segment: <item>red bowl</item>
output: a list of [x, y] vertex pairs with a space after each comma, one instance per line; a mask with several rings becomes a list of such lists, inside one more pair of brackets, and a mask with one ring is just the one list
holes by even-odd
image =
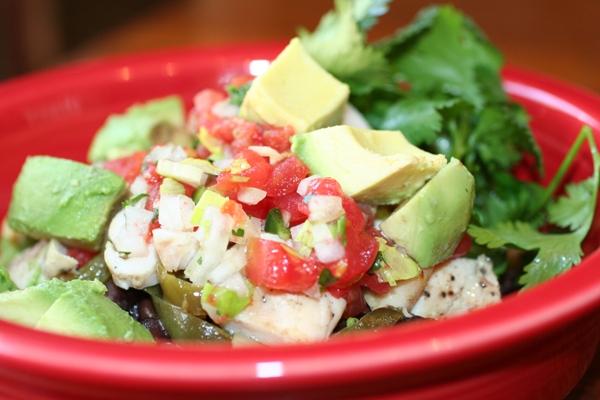
[[[18, 399], [149, 399], [200, 397], [226, 399], [334, 399], [338, 398], [401, 399], [562, 399], [573, 388], [591, 362], [600, 338], [600, 253], [594, 251], [579, 266], [557, 278], [525, 292], [507, 297], [502, 303], [466, 315], [445, 320], [401, 326], [381, 332], [338, 338], [325, 343], [298, 346], [237, 348], [218, 346], [185, 349], [171, 345], [137, 345], [83, 340], [36, 331], [0, 321], [0, 396]], [[122, 57], [74, 65], [9, 81], [0, 85], [0, 171], [0, 215], [6, 212], [13, 183], [27, 154], [49, 154], [83, 161], [92, 135], [110, 112], [120, 112], [135, 102], [178, 92], [190, 106], [193, 94], [205, 87], [220, 88], [230, 75], [248, 71], [252, 60], [273, 59], [284, 46], [280, 43], [181, 50]], [[600, 98], [581, 89], [529, 72], [511, 68], [505, 70], [504, 79], [507, 92], [530, 111], [532, 127], [542, 146], [548, 171], [551, 176], [584, 123], [600, 133]], [[581, 157], [572, 178], [577, 179], [592, 174], [591, 158]]]

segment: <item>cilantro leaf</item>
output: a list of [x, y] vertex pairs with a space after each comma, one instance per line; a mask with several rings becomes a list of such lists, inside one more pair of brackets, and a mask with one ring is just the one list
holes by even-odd
[[[588, 140], [592, 154], [594, 171], [591, 177], [578, 183], [569, 184], [565, 188], [566, 195], [560, 197], [547, 208], [549, 215], [549, 221], [557, 226], [573, 230], [566, 233], [543, 233], [538, 231], [530, 224], [520, 221], [507, 221], [498, 223], [492, 228], [485, 228], [473, 225], [469, 227], [468, 232], [478, 244], [485, 245], [491, 248], [499, 248], [503, 246], [512, 246], [529, 251], [538, 251], [530, 263], [524, 267], [524, 272], [519, 281], [526, 288], [531, 287], [568, 270], [574, 265], [579, 263], [583, 254], [581, 244], [588, 232], [593, 220], [600, 184], [600, 157], [590, 127], [584, 127], [572, 149], [578, 150], [583, 137]], [[572, 161], [574, 151], [570, 151], [565, 160]]]
[[[433, 90], [463, 98], [478, 109], [485, 104], [486, 100], [482, 95], [482, 90], [478, 77], [477, 69], [489, 69], [495, 73], [491, 76], [496, 76], [503, 62], [500, 54], [484, 40], [482, 34], [476, 31], [472, 22], [464, 23], [467, 19], [459, 12], [449, 6], [432, 9], [420, 15], [415, 28], [411, 29], [409, 34], [401, 35], [402, 40], [391, 42], [385, 47], [394, 71], [404, 80], [410, 83], [413, 90], [426, 94]], [[401, 51], [396, 50], [394, 46], [399, 46]]]
[[230, 103], [234, 105], [241, 106], [241, 105], [246, 94], [250, 88], [253, 82], [249, 82], [241, 86], [231, 85], [227, 85], [225, 88], [228, 94], [230, 99]]
[[392, 0], [353, 0], [352, 4], [353, 6], [353, 14], [361, 30], [366, 31], [373, 27], [377, 22], [379, 17], [387, 13], [389, 9], [388, 4]]
[[455, 101], [451, 99], [443, 99], [439, 100], [418, 96], [405, 98], [405, 100], [399, 101], [388, 107], [379, 125], [379, 129], [390, 130], [400, 130], [408, 140], [413, 144], [418, 146], [424, 144], [429, 145], [433, 144], [442, 128], [443, 117], [438, 110], [453, 105]]
[[556, 202], [549, 205], [548, 209], [550, 222], [561, 227], [576, 230], [589, 224], [590, 212], [595, 207], [595, 196], [597, 193], [597, 189], [594, 178], [592, 177], [578, 184], [571, 184], [566, 186], [565, 189], [567, 195], [559, 197]]
[[[390, 68], [386, 60], [383, 51], [366, 43], [366, 36], [359, 23], [355, 18], [353, 3], [351, 0], [335, 0], [335, 10], [324, 15], [315, 31], [311, 33], [303, 28], [299, 29], [298, 34], [305, 48], [318, 63], [339, 79], [347, 83], [354, 93], [366, 93], [374, 87], [383, 87], [393, 82]], [[373, 19], [381, 10], [382, 1], [373, 0], [368, 2], [363, 0], [360, 7], [363, 20], [363, 26], [373, 23]]]
[[521, 276], [519, 283], [523, 284], [525, 288], [531, 287], [555, 276], [569, 269], [574, 265], [580, 262], [582, 254], [580, 243], [586, 235], [579, 232], [564, 234], [547, 234], [541, 233], [525, 222], [509, 222], [500, 223], [492, 229], [487, 229], [475, 226], [470, 226], [468, 232], [479, 244], [484, 244], [491, 248], [496, 248], [510, 244], [521, 249], [531, 251], [538, 250], [532, 262], [524, 267], [525, 274]]

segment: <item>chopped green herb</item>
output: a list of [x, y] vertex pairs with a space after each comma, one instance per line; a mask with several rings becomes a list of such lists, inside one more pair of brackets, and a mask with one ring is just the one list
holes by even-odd
[[[512, 101], [503, 89], [500, 72], [503, 66], [502, 55], [472, 20], [450, 5], [428, 7], [420, 12], [413, 22], [392, 34], [377, 41], [369, 41], [366, 32], [387, 9], [387, 2], [375, 0], [335, 0], [335, 9], [324, 16], [313, 33], [302, 28], [298, 33], [306, 49], [319, 64], [351, 87], [351, 102], [366, 118], [374, 129], [400, 130], [409, 141], [425, 150], [459, 159], [475, 177], [476, 193], [472, 223], [469, 229], [478, 244], [492, 247], [495, 264], [505, 266], [508, 247], [516, 247], [530, 252], [539, 251], [532, 264], [525, 267], [521, 282], [526, 288], [569, 268], [581, 258], [580, 243], [589, 228], [590, 216], [596, 203], [597, 182], [596, 172], [590, 180], [568, 188], [567, 197], [553, 203], [552, 197], [564, 174], [559, 172], [552, 185], [545, 189], [540, 184], [518, 180], [513, 173], [515, 166], [528, 164], [531, 174], [541, 176], [544, 170], [541, 153], [529, 126], [529, 117], [523, 107]], [[541, 234], [539, 228], [549, 224], [572, 231], [566, 234]], [[379, 255], [370, 272], [382, 267], [383, 255]], [[570, 153], [575, 157], [578, 148]]]
[[246, 94], [253, 82], [249, 82], [241, 86], [231, 85], [227, 85], [225, 88], [229, 96], [230, 102], [231, 104], [239, 106], [241, 105]]
[[497, 248], [509, 246], [536, 253], [531, 262], [524, 267], [525, 274], [521, 276], [519, 283], [525, 288], [536, 285], [569, 269], [574, 265], [580, 262], [582, 254], [581, 244], [588, 232], [593, 219], [600, 183], [600, 157], [590, 127], [584, 127], [563, 163], [559, 171], [547, 189], [548, 196], [542, 196], [542, 203], [546, 202], [561, 180], [585, 139], [587, 139], [591, 149], [594, 163], [594, 175], [582, 182], [570, 184], [565, 187], [566, 196], [562, 196], [548, 205], [549, 222], [560, 228], [568, 228], [572, 230], [566, 233], [540, 233], [534, 226], [523, 221], [511, 221], [501, 222], [490, 228], [485, 228], [474, 225], [470, 226], [468, 232], [476, 242], [491, 248]]
[[129, 206], [133, 206], [143, 198], [149, 197], [149, 195], [144, 193], [142, 193], [133, 197], [122, 202], [122, 206], [125, 207]]
[[238, 237], [243, 237], [245, 233], [244, 229], [243, 228], [239, 228], [236, 230], [232, 230], [232, 235]]
[[132, 253], [129, 251], [117, 251], [117, 252], [121, 258], [126, 259], [124, 258], [128, 258], [128, 256]]

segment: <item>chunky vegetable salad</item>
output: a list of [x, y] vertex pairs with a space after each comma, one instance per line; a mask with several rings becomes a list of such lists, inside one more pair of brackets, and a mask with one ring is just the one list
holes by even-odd
[[[177, 95], [133, 105], [121, 114], [110, 116], [95, 136], [88, 153], [89, 165], [48, 156], [29, 156], [14, 187], [13, 198], [2, 232], [0, 318], [64, 334], [122, 340], [221, 341], [270, 344], [311, 342], [362, 329], [378, 328], [423, 318], [444, 318], [495, 303], [508, 291], [531, 286], [569, 269], [581, 259], [581, 244], [591, 226], [598, 188], [598, 155], [590, 130], [585, 127], [548, 189], [513, 177], [512, 169], [530, 159], [536, 172], [542, 171], [541, 154], [528, 127], [526, 113], [504, 95], [500, 81], [501, 57], [471, 21], [450, 6], [426, 9], [414, 23], [378, 43], [367, 43], [366, 32], [387, 9], [387, 2], [338, 0], [313, 33], [302, 29], [261, 76], [237, 76], [222, 90], [200, 89], [189, 111]], [[587, 181], [565, 187], [567, 195], [555, 201], [552, 195], [585, 139], [592, 149], [595, 173]], [[509, 263], [508, 250], [532, 261], [524, 266]], [[520, 271], [516, 282], [503, 279], [516, 270]], [[567, 211], [576, 205], [580, 212], [574, 217]], [[32, 309], [23, 317], [24, 303]]]

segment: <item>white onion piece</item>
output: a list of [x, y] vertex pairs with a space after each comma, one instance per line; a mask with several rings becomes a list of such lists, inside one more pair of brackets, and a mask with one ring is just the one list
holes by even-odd
[[223, 158], [225, 159], [217, 160], [213, 161], [213, 165], [218, 168], [225, 169], [229, 167], [232, 163], [233, 162], [233, 158]]
[[230, 215], [221, 213], [219, 208], [209, 204], [205, 209], [202, 219], [199, 225], [199, 229], [194, 233], [201, 247], [185, 270], [185, 275], [194, 284], [203, 286], [207, 281], [208, 275], [222, 260], [228, 247], [230, 234], [234, 224], [233, 219]]
[[[130, 186], [129, 190], [130, 194], [130, 198], [132, 198], [139, 195], [148, 193], [148, 184], [146, 180], [139, 174], [134, 180]], [[140, 208], [145, 208], [145, 204], [147, 199], [148, 198], [144, 197], [134, 204]]]
[[312, 175], [300, 181], [296, 192], [302, 196], [306, 196], [309, 184], [312, 180], [320, 178], [320, 176], [316, 175]]
[[340, 242], [336, 240], [331, 240], [333, 241], [322, 242], [314, 244], [314, 250], [317, 257], [320, 262], [325, 263], [335, 262], [335, 261], [339, 260], [345, 256], [345, 248]]
[[285, 158], [281, 153], [271, 147], [267, 146], [249, 146], [248, 149], [255, 152], [261, 156], [269, 158], [269, 164], [274, 165]]
[[342, 205], [342, 200], [339, 196], [321, 195], [314, 195], [308, 200], [309, 216], [309, 221], [327, 222], [335, 220], [344, 215], [345, 212]]
[[235, 117], [238, 115], [240, 107], [230, 103], [229, 99], [227, 99], [216, 103], [212, 106], [211, 111], [216, 115], [223, 118], [228, 118]]
[[172, 143], [167, 143], [167, 144], [155, 146], [146, 156], [144, 159], [145, 162], [152, 162], [154, 163], [162, 159], [169, 160], [175, 162], [179, 162], [187, 158], [188, 156], [184, 149], [181, 146], [175, 145]]
[[327, 224], [323, 223], [319, 223], [311, 226], [311, 232], [314, 238], [315, 243], [321, 243], [331, 241], [334, 239], [332, 233]]
[[209, 273], [208, 277], [208, 281], [215, 286], [221, 286], [224, 282], [243, 269], [247, 260], [244, 246], [236, 245], [226, 251], [221, 262], [217, 266], [214, 270]]
[[241, 202], [250, 205], [254, 205], [258, 203], [266, 197], [266, 191], [257, 188], [251, 187], [243, 187], [239, 189], [237, 199]]

